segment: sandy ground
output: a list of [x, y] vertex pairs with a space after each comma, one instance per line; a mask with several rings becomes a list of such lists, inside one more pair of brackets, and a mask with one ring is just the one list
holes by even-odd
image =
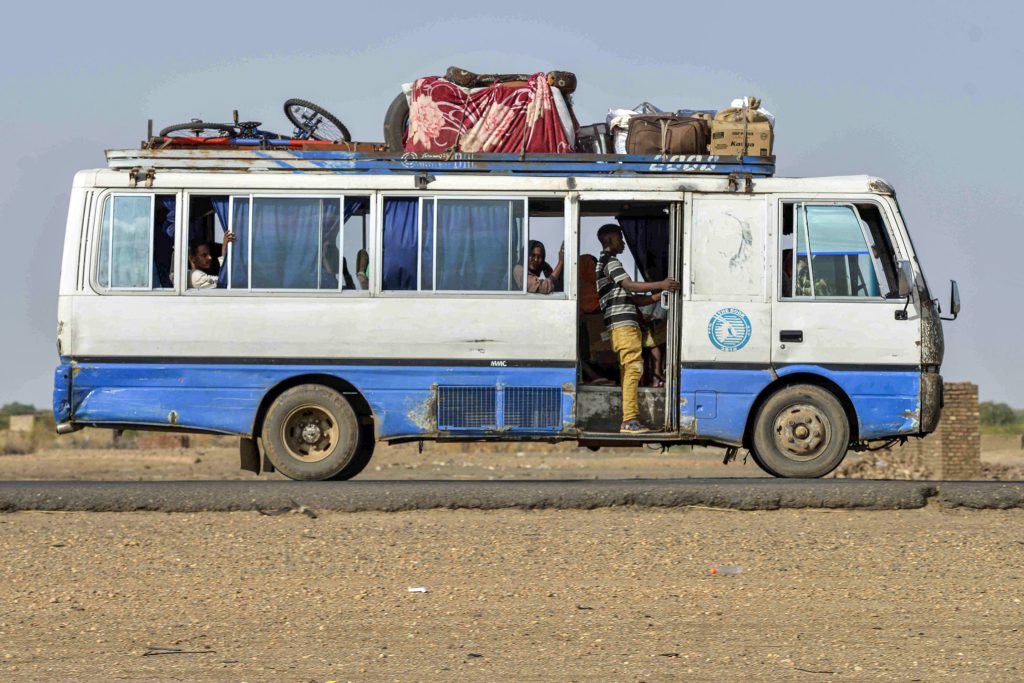
[[[767, 477], [753, 462], [721, 465], [723, 451], [718, 449], [698, 449], [663, 454], [658, 450], [627, 449], [603, 450], [595, 453], [585, 449], [528, 444], [499, 451], [482, 448], [477, 444], [426, 444], [422, 453], [412, 444], [393, 446], [379, 444], [372, 460], [359, 479], [429, 479], [452, 480], [479, 479], [595, 479], [697, 477]], [[258, 477], [240, 469], [237, 446], [198, 446], [190, 448], [130, 450], [98, 449], [77, 450], [49, 449], [26, 455], [0, 456], [0, 479], [180, 480], [185, 479], [253, 479]], [[275, 473], [265, 478], [283, 479]]]
[[[0, 517], [0, 678], [5, 680], [298, 681], [554, 680], [559, 681], [777, 680], [1018, 680], [1024, 675], [1022, 567], [1024, 553], [1024, 511], [946, 511], [930, 508], [903, 512], [640, 510], [374, 513], [264, 516], [254, 513], [159, 514], [155, 513], [18, 513]], [[717, 562], [742, 565], [739, 576], [708, 575]]]
[[[931, 507], [901, 512], [660, 510], [608, 509], [589, 511], [447, 511], [265, 516], [253, 513], [18, 513], [0, 517], [0, 680], [301, 681], [550, 680], [554, 681], [783, 680], [1018, 680], [1024, 677], [1024, 590], [1024, 511], [949, 511]], [[477, 446], [427, 444], [422, 454], [414, 446], [380, 447], [362, 479], [496, 479], [763, 476], [754, 463], [721, 465], [719, 449], [592, 452], [534, 444], [482, 452]], [[0, 479], [215, 479], [255, 477], [237, 469], [237, 451], [221, 439], [197, 440], [188, 449], [50, 449], [29, 455], [0, 457]], [[1024, 460], [1018, 437], [999, 437], [985, 440], [985, 460], [1018, 467]], [[708, 575], [709, 568], [720, 563], [740, 564], [740, 576]]]
[[[677, 447], [663, 454], [659, 449], [605, 449], [595, 452], [565, 444], [451, 444], [425, 443], [421, 453], [415, 443], [390, 446], [378, 443], [373, 459], [359, 478], [384, 480], [403, 479], [461, 480], [466, 479], [592, 479], [733, 477], [768, 477], [751, 459], [744, 463], [743, 455], [728, 465], [722, 465], [724, 449]], [[257, 476], [239, 469], [237, 442], [225, 437], [192, 437], [192, 447], [125, 449], [99, 448], [48, 448], [28, 455], [0, 455], [0, 480], [36, 479], [95, 480], [154, 480], [253, 479]], [[1024, 454], [1020, 436], [983, 436], [982, 461], [996, 465], [1024, 468]], [[862, 455], [850, 452], [843, 466], [851, 465], [857, 458], [884, 459], [886, 454]], [[284, 478], [273, 473], [265, 478]]]

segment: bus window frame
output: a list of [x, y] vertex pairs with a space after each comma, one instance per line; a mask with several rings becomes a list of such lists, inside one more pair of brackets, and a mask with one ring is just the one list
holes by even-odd
[[[570, 253], [564, 253], [563, 274], [563, 291], [546, 294], [525, 292], [528, 282], [525, 276], [521, 290], [513, 291], [420, 289], [421, 281], [422, 249], [418, 246], [422, 242], [423, 212], [418, 209], [417, 224], [418, 235], [417, 272], [417, 290], [385, 290], [381, 279], [383, 263], [383, 249], [378, 250], [373, 259], [375, 265], [373, 279], [377, 288], [374, 295], [386, 298], [425, 298], [434, 297], [504, 299], [512, 297], [554, 301], [564, 301], [572, 298], [568, 284], [570, 273], [575, 271], [568, 266], [572, 259]], [[416, 198], [421, 208], [424, 199], [463, 200], [491, 200], [524, 201], [524, 216], [526, 220], [523, 258], [524, 272], [527, 264], [530, 235], [530, 221], [529, 208], [531, 199], [562, 199], [562, 238], [568, 250], [571, 232], [570, 221], [571, 202], [570, 193], [557, 191], [541, 192], [530, 192], [514, 195], [503, 192], [492, 194], [480, 193], [476, 194], [412, 191], [378, 191], [378, 220], [375, 226], [375, 233], [383, 245], [383, 228], [384, 202], [390, 198]], [[437, 202], [434, 201], [434, 224], [436, 227]], [[431, 254], [436, 254], [436, 242], [437, 232], [435, 228], [434, 233], [434, 250]], [[433, 264], [436, 278], [436, 258]]]
[[[846, 206], [852, 208], [861, 224], [860, 229], [870, 250], [873, 236], [865, 233], [865, 227], [856, 204], [873, 204], [879, 213], [893, 258], [898, 262], [902, 255], [900, 243], [893, 231], [892, 217], [887, 214], [885, 205], [873, 196], [858, 198], [849, 196], [824, 198], [802, 195], [798, 196], [776, 195], [776, 259], [772, 269], [776, 286], [776, 302], [824, 303], [855, 302], [870, 304], [891, 304], [895, 301], [901, 305], [903, 301], [885, 297], [833, 296], [783, 296], [783, 232], [786, 206], [806, 205], [823, 206]], [[796, 222], [794, 217], [793, 225], [794, 233], [794, 261], [793, 268], [796, 268]], [[874, 262], [874, 254], [869, 254]]]
[[[228, 216], [233, 218], [234, 197], [261, 198], [291, 198], [340, 199], [342, 220], [339, 229], [344, 231], [344, 201], [346, 197], [366, 197], [368, 201], [367, 240], [366, 248], [372, 254], [376, 254], [375, 201], [376, 191], [357, 190], [352, 193], [306, 191], [265, 193], [241, 190], [213, 189], [185, 190], [186, 212], [191, 210], [191, 197], [227, 196], [229, 200]], [[300, 289], [230, 288], [231, 271], [230, 261], [225, 253], [225, 267], [229, 268], [228, 287], [199, 289], [186, 286], [183, 290], [184, 296], [215, 297], [263, 297], [270, 298], [298, 296], [316, 298], [368, 298], [374, 294], [375, 277], [370, 277], [367, 290], [351, 289]], [[251, 265], [252, 231], [252, 210], [249, 214], [249, 261]], [[188, 273], [187, 252], [184, 256], [184, 272]], [[339, 287], [342, 283], [341, 272], [339, 274]]]
[[[121, 188], [106, 188], [93, 195], [92, 202], [83, 232], [87, 241], [91, 240], [93, 244], [85, 246], [89, 254], [87, 269], [89, 285], [94, 294], [101, 296], [178, 296], [181, 276], [177, 255], [180, 251], [180, 236], [182, 223], [181, 211], [182, 193], [180, 189], [172, 189], [147, 188], [136, 190]], [[149, 262], [153, 259], [153, 238], [156, 204], [156, 196], [175, 196], [176, 207], [175, 218], [175, 279], [174, 286], [169, 288], [152, 288], [152, 267], [149, 273], [149, 288], [119, 287], [103, 286], [99, 280], [99, 257], [102, 240], [103, 216], [107, 200], [122, 196], [145, 196], [150, 198], [150, 232]], [[110, 226], [113, 235], [113, 219]], [[108, 269], [108, 279], [112, 275]]]

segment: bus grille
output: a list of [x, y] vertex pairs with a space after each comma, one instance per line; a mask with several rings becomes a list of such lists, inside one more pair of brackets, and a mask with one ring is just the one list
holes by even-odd
[[437, 393], [438, 428], [442, 431], [469, 430], [558, 430], [561, 426], [561, 389], [556, 387], [489, 387], [439, 386]]
[[561, 421], [561, 391], [557, 388], [508, 387], [504, 389], [504, 423], [505, 427], [540, 429], [559, 429]]

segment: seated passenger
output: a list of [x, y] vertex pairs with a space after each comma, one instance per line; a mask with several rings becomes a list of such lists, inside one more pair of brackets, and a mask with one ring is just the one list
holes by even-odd
[[[558, 261], [553, 269], [546, 261], [546, 253], [544, 245], [539, 240], [530, 240], [528, 247], [528, 271], [526, 292], [546, 294], [564, 291], [561, 280], [564, 267], [564, 241], [560, 249]], [[513, 272], [517, 287], [522, 288], [522, 275], [523, 269], [521, 265], [516, 265]]]
[[[224, 257], [223, 255], [216, 260], [213, 256], [211, 250], [212, 243], [208, 241], [199, 241], [191, 244], [189, 250], [189, 258], [190, 270], [188, 282], [190, 287], [195, 289], [216, 288], [218, 284], [218, 276]], [[226, 252], [227, 245], [234, 241], [234, 232], [226, 232], [222, 249]]]
[[368, 290], [368, 278], [369, 258], [368, 253], [365, 249], [361, 249], [357, 252], [356, 259], [356, 277], [359, 283], [361, 290]]

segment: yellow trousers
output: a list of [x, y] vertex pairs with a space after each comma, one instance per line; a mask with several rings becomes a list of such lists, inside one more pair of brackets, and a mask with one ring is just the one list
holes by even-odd
[[612, 349], [617, 353], [620, 367], [620, 382], [622, 389], [622, 423], [639, 418], [638, 393], [638, 387], [643, 373], [642, 342], [640, 327], [630, 325], [615, 328], [610, 331]]

